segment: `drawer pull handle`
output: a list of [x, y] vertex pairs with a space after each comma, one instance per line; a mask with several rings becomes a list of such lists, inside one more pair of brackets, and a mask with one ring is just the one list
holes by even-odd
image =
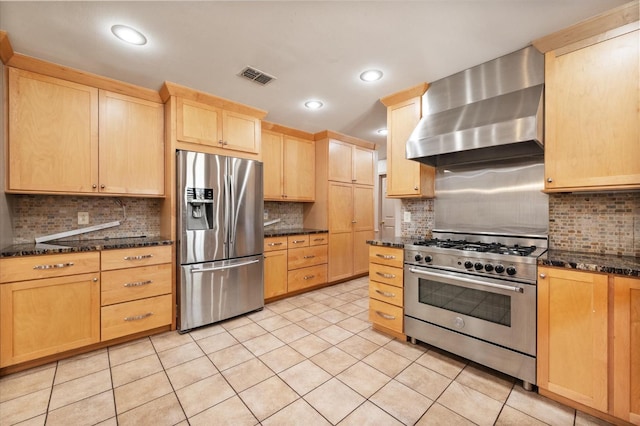
[[124, 318], [124, 321], [135, 321], [144, 319], [149, 317], [153, 315], [153, 312], [149, 312], [144, 314], [127, 317]]
[[379, 294], [385, 297], [394, 297], [396, 296], [395, 293], [385, 292], [378, 289], [374, 290]]
[[395, 316], [384, 313], [379, 311], [375, 311], [377, 315], [378, 315], [383, 318], [389, 320], [395, 320], [396, 318]]
[[283, 244], [282, 242], [271, 242], [273, 243], [268, 243], [268, 246], [279, 246]]
[[293, 240], [292, 242], [293, 244], [297, 244], [306, 242], [306, 240]]
[[154, 281], [150, 280], [146, 280], [148, 281], [133, 282], [129, 283], [126, 283], [122, 286], [127, 287], [137, 287], [147, 285], [152, 283]]
[[74, 266], [74, 262], [68, 262], [66, 263], [55, 264], [45, 265], [37, 265], [32, 268], [35, 270], [40, 270], [55, 269], [69, 267]]
[[315, 238], [314, 241], [323, 241], [326, 239], [322, 238]]
[[377, 257], [387, 260], [391, 260], [396, 258], [396, 256], [394, 255], [390, 255], [376, 254]]
[[313, 258], [316, 256], [314, 255], [307, 255], [302, 257], [304, 258], [302, 259], [308, 259]]
[[380, 272], [376, 272], [376, 274], [384, 278], [391, 279], [395, 278], [397, 276], [394, 274], [389, 274]]
[[130, 256], [126, 256], [125, 255], [124, 260], [132, 261], [130, 260], [141, 260], [151, 258], [154, 256], [151, 254], [147, 254], [147, 255]]
[[308, 280], [313, 278], [316, 276], [314, 275], [308, 275], [303, 277], [304, 280]]

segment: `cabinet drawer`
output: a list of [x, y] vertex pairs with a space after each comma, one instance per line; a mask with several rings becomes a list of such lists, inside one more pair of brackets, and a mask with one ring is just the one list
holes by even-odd
[[310, 241], [309, 235], [296, 235], [292, 236], [288, 236], [288, 247], [291, 248], [308, 247], [309, 245], [309, 239]]
[[326, 244], [325, 246], [319, 246], [307, 247], [296, 249], [288, 249], [288, 270], [297, 269], [327, 263], [328, 252]]
[[326, 283], [327, 281], [327, 264], [315, 266], [294, 270], [288, 272], [288, 291], [290, 292]]
[[401, 268], [403, 267], [403, 249], [381, 246], [370, 246], [369, 251], [369, 259], [371, 263], [373, 263], [391, 266]]
[[109, 270], [143, 266], [166, 263], [171, 263], [171, 246], [152, 246], [150, 247], [144, 247], [125, 249], [106, 250], [101, 252], [101, 270]]
[[124, 269], [102, 272], [101, 301], [102, 306], [170, 293], [172, 284], [171, 275], [171, 263], [166, 264]]
[[392, 286], [378, 282], [374, 281], [370, 281], [369, 286], [369, 294], [370, 298], [375, 299], [401, 307], [403, 307], [403, 288], [399, 287]]
[[312, 246], [323, 245], [327, 245], [328, 243], [328, 234], [324, 233], [322, 234], [317, 234], [309, 235], [309, 245]]
[[171, 303], [171, 294], [112, 305], [101, 308], [101, 341], [105, 341], [166, 325], [171, 323], [171, 316], [172, 312]]
[[369, 304], [369, 320], [374, 323], [400, 333], [403, 333], [403, 309], [399, 307], [373, 299], [370, 299]]
[[288, 240], [286, 236], [280, 237], [270, 237], [264, 239], [264, 252], [287, 249], [287, 242]]
[[100, 270], [100, 252], [87, 252], [85, 253], [67, 253], [50, 255], [30, 256], [8, 258], [0, 259], [0, 283], [65, 276], [85, 273], [96, 272]]
[[403, 269], [378, 264], [374, 263], [370, 263], [369, 268], [369, 275], [370, 279], [390, 285], [398, 287], [403, 287]]

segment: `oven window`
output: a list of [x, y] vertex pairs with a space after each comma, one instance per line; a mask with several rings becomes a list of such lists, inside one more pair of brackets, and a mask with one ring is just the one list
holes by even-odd
[[419, 302], [425, 304], [488, 321], [498, 324], [511, 327], [511, 298], [508, 296], [480, 290], [470, 289], [453, 285], [446, 284], [431, 280], [419, 278]]

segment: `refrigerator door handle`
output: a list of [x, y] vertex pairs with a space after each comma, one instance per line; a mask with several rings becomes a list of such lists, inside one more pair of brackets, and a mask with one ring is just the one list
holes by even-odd
[[254, 260], [247, 262], [236, 264], [225, 266], [209, 268], [191, 268], [190, 272], [193, 273], [198, 273], [216, 271], [236, 268], [256, 263], [257, 263], [261, 260], [257, 259], [259, 260]]

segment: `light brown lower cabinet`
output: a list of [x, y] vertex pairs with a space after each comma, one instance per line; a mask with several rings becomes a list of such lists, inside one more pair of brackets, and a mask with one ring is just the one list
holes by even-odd
[[640, 279], [574, 270], [565, 268], [539, 267], [538, 292], [538, 328], [537, 383], [541, 394], [565, 403], [577, 403], [576, 409], [586, 407], [595, 410], [589, 413], [611, 420], [609, 415], [640, 426]]
[[403, 319], [403, 249], [381, 246], [370, 246], [368, 251], [369, 271], [369, 319], [372, 323], [374, 328], [400, 338], [404, 338]]

